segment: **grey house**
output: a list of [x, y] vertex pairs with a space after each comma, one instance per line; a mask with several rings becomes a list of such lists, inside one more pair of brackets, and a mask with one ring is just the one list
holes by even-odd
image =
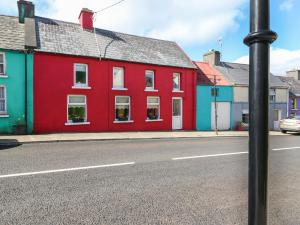
[[[241, 122], [245, 123], [249, 123], [249, 107], [248, 98], [249, 76], [249, 65], [245, 64], [222, 62], [220, 59], [220, 52], [212, 50], [208, 53], [204, 55], [204, 61], [209, 63], [213, 65], [218, 71], [222, 73], [225, 78], [232, 83], [233, 87], [232, 119], [231, 117], [231, 121], [232, 127], [234, 130]], [[279, 125], [279, 121], [287, 116], [288, 106], [288, 100], [289, 96], [288, 91], [288, 86], [283, 82], [276, 76], [270, 74], [270, 115], [269, 126], [271, 130], [278, 130]]]

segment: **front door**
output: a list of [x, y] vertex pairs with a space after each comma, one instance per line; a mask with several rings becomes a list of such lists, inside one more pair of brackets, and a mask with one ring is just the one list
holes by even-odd
[[215, 104], [213, 101], [211, 104], [211, 126], [212, 130], [215, 130], [216, 126], [215, 122], [217, 117], [217, 126], [218, 130], [229, 130], [230, 128], [230, 113], [231, 115], [230, 108], [230, 102], [217, 102], [216, 105], [216, 112], [215, 109]]
[[172, 129], [174, 130], [178, 130], [182, 129], [182, 99], [180, 98], [173, 98], [172, 101]]
[[281, 113], [282, 114], [281, 110], [276, 110], [278, 109], [274, 110], [274, 130], [279, 130], [279, 124], [282, 117]]

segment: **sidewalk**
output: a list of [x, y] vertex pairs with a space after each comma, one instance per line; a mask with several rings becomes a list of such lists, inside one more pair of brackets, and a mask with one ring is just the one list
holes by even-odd
[[[60, 133], [54, 134], [32, 135], [5, 135], [0, 136], [0, 144], [11, 144], [18, 143], [22, 144], [29, 143], [52, 142], [69, 141], [90, 141], [95, 140], [99, 141], [110, 140], [123, 140], [146, 139], [161, 139], [184, 138], [200, 138], [223, 137], [243, 137], [248, 136], [248, 132], [244, 131], [222, 131], [218, 133], [218, 137], [214, 132], [190, 131], [185, 131], [169, 132], [122, 132], [100, 133]], [[271, 131], [270, 135], [274, 136], [278, 136], [287, 135], [275, 131]]]

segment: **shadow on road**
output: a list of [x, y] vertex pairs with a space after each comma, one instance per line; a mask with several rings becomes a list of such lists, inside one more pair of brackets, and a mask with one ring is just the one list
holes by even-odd
[[17, 147], [23, 144], [19, 143], [16, 139], [1, 139], [0, 142], [0, 150], [5, 150]]

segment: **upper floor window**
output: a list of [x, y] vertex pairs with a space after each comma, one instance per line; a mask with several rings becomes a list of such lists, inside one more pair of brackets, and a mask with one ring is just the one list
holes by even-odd
[[79, 95], [73, 96], [68, 96], [68, 123], [83, 123], [87, 121], [87, 115], [86, 96]]
[[74, 86], [77, 87], [88, 87], [88, 66], [84, 64], [75, 64], [74, 67]]
[[0, 86], [0, 114], [5, 114], [7, 113], [6, 106], [6, 87], [4, 86]]
[[292, 100], [292, 109], [297, 109], [297, 100], [298, 99], [294, 98]]
[[5, 54], [4, 53], [0, 53], [0, 76], [3, 75], [5, 75], [6, 64], [5, 59]]
[[148, 70], [146, 70], [146, 90], [154, 90], [154, 71]]
[[181, 86], [180, 73], [174, 73], [173, 76], [173, 90], [176, 91], [180, 91], [181, 89], [180, 84]]
[[275, 89], [270, 89], [270, 102], [275, 102], [276, 98], [276, 94]]
[[219, 94], [219, 88], [213, 87], [211, 90], [211, 96], [213, 97], [217, 97]]
[[120, 67], [114, 67], [113, 70], [113, 88], [116, 89], [123, 89], [124, 87], [124, 68]]

